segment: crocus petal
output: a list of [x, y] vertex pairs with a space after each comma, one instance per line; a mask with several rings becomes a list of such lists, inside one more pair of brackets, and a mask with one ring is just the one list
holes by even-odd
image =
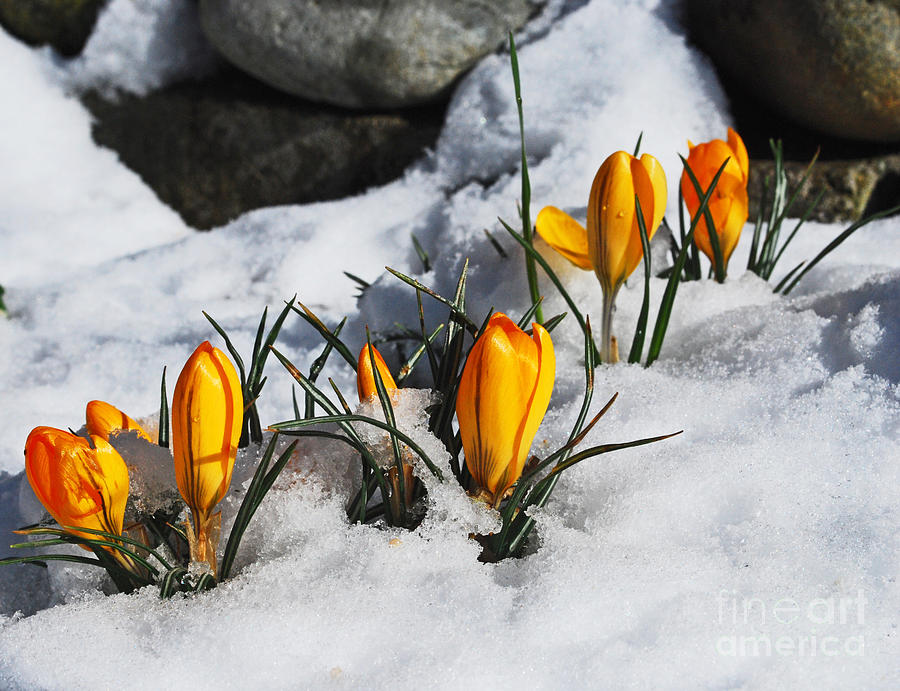
[[635, 216], [634, 196], [635, 192], [630, 163], [633, 157], [620, 150], [607, 158], [597, 172], [589, 195], [587, 225], [589, 252], [596, 274], [605, 291], [614, 292], [627, 277], [626, 267], [627, 251]]
[[546, 330], [536, 324], [534, 328], [534, 337], [530, 337], [504, 314], [496, 313], [491, 318], [485, 331], [472, 348], [463, 371], [457, 398], [456, 408], [467, 466], [476, 485], [490, 493], [496, 502], [520, 476], [534, 436], [547, 408], [555, 374], [555, 362], [552, 343]]
[[535, 224], [538, 234], [555, 250], [577, 267], [590, 271], [593, 267], [588, 251], [587, 231], [581, 224], [569, 215], [556, 207], [548, 206], [542, 209], [537, 216]]
[[[668, 194], [665, 173], [659, 161], [654, 157], [645, 153], [640, 157], [640, 162], [646, 172], [652, 186], [652, 214], [646, 214], [648, 237], [652, 238], [662, 221], [665, 212]], [[644, 201], [643, 192], [639, 190], [638, 194], [643, 208], [647, 205]]]
[[96, 465], [90, 465], [90, 471], [93, 475], [93, 483], [97, 488], [103, 500], [102, 515], [102, 522], [107, 526], [103, 529], [119, 536], [122, 532], [125, 506], [128, 494], [129, 480], [127, 466], [120, 454], [107, 440], [99, 436], [92, 435], [91, 439], [94, 446], [94, 453]]
[[[92, 437], [94, 448], [83, 438], [62, 430], [48, 427], [36, 427], [30, 434], [25, 444], [26, 474], [36, 496], [45, 508], [61, 526], [81, 527], [103, 531], [117, 535], [121, 534], [125, 506], [128, 494], [128, 471], [125, 462], [114, 448], [100, 437]], [[97, 536], [73, 530], [73, 534], [92, 538]]]
[[[687, 162], [704, 191], [708, 189], [718, 169], [727, 158], [728, 160], [716, 189], [720, 191], [725, 188], [719, 185], [743, 185], [744, 174], [733, 150], [723, 140], [714, 140], [691, 147]], [[689, 209], [695, 209], [699, 207], [699, 198], [686, 171], [683, 172], [681, 180], [682, 194]], [[731, 177], [733, 182], [724, 179]]]
[[[737, 133], [729, 128], [727, 143], [717, 139], [691, 147], [687, 161], [701, 187], [707, 190], [723, 161], [728, 160], [709, 203], [709, 210], [715, 226], [723, 259], [726, 267], [748, 217], [747, 186], [749, 163], [745, 146]], [[694, 216], [699, 208], [699, 197], [685, 169], [681, 179], [682, 194], [690, 214]], [[705, 219], [701, 218], [694, 233], [697, 246], [714, 262], [714, 256]]]
[[175, 388], [172, 407], [172, 429], [173, 451], [177, 485], [182, 496], [195, 515], [195, 522], [199, 524], [208, 519], [211, 510], [223, 497], [229, 486], [243, 419], [243, 399], [238, 375], [228, 358], [208, 342], [203, 342], [193, 353], [183, 368]]
[[[358, 357], [357, 379], [359, 402], [367, 400], [373, 396], [377, 396], [377, 390], [371, 361], [368, 350], [368, 343], [362, 347]], [[373, 345], [372, 349], [376, 366], [386, 390], [389, 394], [397, 390], [397, 386], [380, 352]]]
[[736, 247], [742, 230], [747, 221], [749, 212], [747, 187], [739, 187], [731, 196], [732, 203], [723, 222], [722, 251], [725, 264], [727, 265], [731, 255]]
[[537, 347], [536, 355], [538, 366], [535, 383], [528, 406], [528, 413], [518, 440], [516, 455], [517, 462], [511, 479], [503, 489], [504, 491], [516, 481], [521, 475], [533, 440], [548, 408], [555, 380], [555, 371], [556, 367], [554, 347], [549, 334], [540, 324], [532, 323], [533, 340]]
[[132, 430], [137, 432], [140, 437], [152, 443], [153, 441], [144, 429], [125, 413], [108, 403], [99, 400], [89, 401], [86, 407], [86, 426], [89, 434], [96, 435], [108, 440], [111, 433], [118, 431]]
[[749, 159], [747, 151], [743, 141], [736, 131], [729, 127], [727, 137], [728, 145], [733, 153], [742, 173], [742, 180], [745, 186], [748, 180], [749, 172]]
[[[649, 241], [653, 237], [662, 219], [665, 209], [667, 191], [664, 171], [658, 161], [647, 153], [639, 159], [631, 159], [630, 164], [634, 188], [640, 202]], [[641, 242], [636, 212], [626, 251], [626, 278], [631, 275], [641, 262], [643, 255], [643, 246]]]
[[588, 236], [589, 252], [596, 273], [605, 293], [614, 294], [640, 262], [643, 254], [635, 208], [635, 193], [639, 199], [649, 239], [653, 236], [664, 214], [667, 191], [664, 172], [658, 161], [646, 153], [639, 159], [621, 150], [606, 159], [595, 176], [588, 203]]

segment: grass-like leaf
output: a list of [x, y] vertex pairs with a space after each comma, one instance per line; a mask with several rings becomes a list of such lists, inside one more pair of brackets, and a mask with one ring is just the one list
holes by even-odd
[[521, 329], [525, 329], [528, 327], [529, 323], [535, 315], [539, 307], [543, 300], [543, 296], [541, 296], [538, 301], [533, 304], [523, 315], [517, 322], [517, 326]]
[[357, 363], [356, 359], [345, 344], [338, 338], [334, 334], [312, 311], [303, 304], [298, 301], [296, 306], [291, 309], [296, 313], [314, 328], [324, 340], [332, 345], [336, 352], [338, 352], [351, 367], [355, 373], [357, 369]]
[[425, 324], [424, 309], [422, 301], [422, 292], [416, 288], [417, 309], [421, 336], [428, 360], [433, 382], [436, 382], [438, 378], [439, 367], [436, 354], [428, 336]]
[[[295, 431], [311, 425], [335, 423], [340, 424], [354, 422], [362, 422], [378, 428], [393, 434], [422, 459], [426, 466], [439, 480], [443, 481], [443, 474], [421, 447], [407, 435], [396, 428], [378, 419], [361, 415], [333, 414], [309, 419], [279, 422], [269, 426], [271, 430], [290, 435]], [[383, 496], [389, 496], [385, 492]]]
[[426, 294], [450, 308], [472, 333], [477, 332], [477, 327], [459, 307], [454, 302], [447, 299], [418, 281], [390, 267], [384, 267], [387, 271], [409, 285]]
[[[521, 198], [521, 214], [523, 237], [529, 245], [533, 245], [533, 231], [530, 216], [531, 189], [528, 171], [525, 141], [523, 109], [523, 104], [517, 54], [513, 33], [509, 31], [510, 58], [517, 109], [520, 134], [522, 191]], [[540, 294], [535, 264], [532, 255], [526, 254], [525, 260], [527, 280], [532, 304], [539, 303]], [[543, 314], [539, 305], [536, 311], [536, 319], [538, 323], [543, 323]]]
[[[327, 341], [325, 346], [322, 352], [314, 362], [310, 368], [309, 378], [311, 382], [315, 382], [325, 365], [330, 354], [334, 349], [333, 341]], [[311, 395], [307, 393], [305, 396], [305, 417], [311, 417], [314, 413], [315, 405]], [[348, 318], [344, 317], [332, 333], [335, 340], [339, 340], [339, 336]], [[296, 417], [301, 418], [299, 412], [296, 412]], [[295, 397], [295, 412], [297, 410]]]
[[[441, 440], [451, 455], [451, 468], [455, 476], [462, 482], [463, 470], [458, 463], [458, 456], [461, 449], [457, 434], [453, 432], [452, 425], [459, 382], [461, 366], [464, 359], [464, 347], [466, 332], [465, 323], [459, 315], [465, 315], [465, 307], [468, 264], [468, 259], [462, 269], [451, 304], [452, 308], [446, 321], [445, 336], [437, 376], [434, 382], [434, 388], [441, 396], [440, 402], [431, 415], [429, 421], [429, 429], [437, 438]], [[477, 339], [484, 326], [475, 329], [473, 336]], [[466, 320], [471, 321], [466, 315]]]
[[329, 378], [328, 380], [333, 392], [334, 392], [343, 410], [348, 414], [352, 412], [351, 408], [338, 387], [332, 378]]
[[[529, 470], [519, 479], [514, 488], [512, 496], [507, 503], [502, 513], [502, 527], [500, 532], [489, 540], [490, 549], [501, 559], [510, 554], [510, 545], [513, 541], [518, 544], [525, 539], [535, 524], [532, 518], [521, 513], [521, 521], [517, 515], [531, 480], [537, 471]], [[584, 351], [585, 389], [582, 405], [574, 424], [567, 443], [560, 452], [561, 457], [566, 457], [581, 431], [588, 413], [594, 390], [594, 372], [595, 368], [593, 339], [588, 317], [584, 333]], [[551, 492], [556, 483], [555, 479], [547, 494]]]
[[690, 228], [682, 243], [681, 249], [667, 283], [661, 302], [649, 348], [645, 366], [649, 366], [658, 358], [666, 333], [671, 313], [689, 249], [692, 244], [695, 231], [700, 219], [706, 212], [711, 197], [728, 161], [726, 160], [719, 168], [705, 194], [701, 196], [697, 212], [693, 217]]
[[32, 564], [43, 568], [47, 568], [47, 561], [65, 561], [101, 567], [104, 566], [99, 560], [84, 556], [63, 554], [44, 554], [42, 555], [32, 555], [21, 557], [12, 557], [0, 559], [0, 565], [27, 564]]
[[[628, 360], [629, 363], [636, 363], [640, 362], [649, 315], [650, 293], [651, 263], [650, 246], [645, 221], [638, 196], [635, 193], [635, 205], [636, 215], [643, 252], [644, 276], [644, 291], [641, 311], [640, 311]], [[638, 147], [641, 143], [639, 138]]]
[[161, 379], [161, 386], [158, 428], [158, 446], [165, 448], [169, 448], [170, 440], [170, 430], [169, 407], [167, 398], [166, 381], [166, 367], [164, 366]]
[[[583, 333], [586, 328], [586, 324], [585, 319], [581, 312], [568, 293], [555, 273], [537, 250], [503, 220], [498, 219], [507, 232], [521, 245], [526, 253], [531, 255], [537, 264], [540, 266], [566, 302], [578, 322]], [[595, 362], [600, 363], [599, 351], [594, 343], [593, 345], [595, 352]]]
[[420, 243], [415, 234], [410, 234], [415, 251], [423, 265], [423, 273], [428, 273], [431, 269], [431, 264], [429, 256]]
[[[718, 231], [715, 227], [711, 212], [709, 211], [708, 204], [702, 208], [703, 213], [714, 258], [713, 265], [713, 270], [716, 282], [723, 283], [726, 277], [726, 268], [721, 249]], [[704, 191], [686, 159], [679, 155], [689, 179], [693, 186], [698, 198], [703, 199]], [[723, 166], [727, 164], [731, 157], [725, 159]], [[720, 174], [725, 169], [720, 167]], [[711, 189], [715, 186], [711, 183]]]
[[225, 330], [204, 310], [203, 314], [223, 339], [228, 350], [238, 368], [244, 402], [244, 410], [239, 447], [244, 448], [251, 442], [262, 443], [262, 430], [256, 405], [266, 380], [262, 375], [270, 347], [274, 343], [287, 315], [291, 310], [296, 297], [288, 301], [269, 331], [264, 338], [268, 307], [264, 309], [257, 330], [251, 358], [249, 372], [245, 367], [244, 362]]
[[[58, 528], [46, 526], [18, 529], [16, 534], [33, 535], [55, 535], [53, 542], [61, 542], [88, 546], [105, 547], [112, 549], [139, 563], [154, 575], [158, 573], [157, 569], [133, 551], [123, 547], [123, 544], [131, 545], [150, 554], [166, 569], [170, 568], [168, 562], [158, 552], [141, 542], [123, 535], [117, 535], [104, 531], [85, 527], [71, 526], [62, 526]], [[97, 535], [99, 539], [87, 538], [81, 535], [76, 535], [71, 531], [77, 531]], [[10, 546], [17, 548], [26, 548], [37, 546], [35, 543], [27, 542]]]
[[900, 205], [899, 205], [869, 216], [856, 222], [841, 233], [810, 261], [805, 266], [792, 280], [782, 287], [781, 283], [776, 287], [775, 292], [779, 292], [780, 287], [782, 295], [787, 295], [808, 272], [818, 263], [848, 238], [855, 232], [866, 225], [871, 222], [894, 214], [900, 211]]
[[274, 433], [259, 463], [234, 521], [223, 555], [219, 570], [220, 575], [223, 580], [228, 578], [235, 554], [238, 546], [249, 521], [249, 514], [252, 515], [252, 509], [253, 499], [261, 483], [273, 455], [277, 443], [278, 435]]
[[[764, 181], [763, 194], [754, 228], [753, 240], [748, 261], [748, 269], [766, 280], [770, 279], [775, 267], [786, 248], [796, 235], [799, 229], [808, 218], [819, 203], [824, 190], [809, 205], [789, 236], [779, 247], [778, 243], [782, 226], [798, 196], [808, 181], [819, 155], [818, 149], [807, 167], [798, 185], [788, 197], [788, 181], [783, 162], [783, 148], [781, 140], [775, 141], [769, 140], [774, 162], [774, 184], [770, 185], [769, 177]], [[765, 232], [763, 233], [763, 222], [765, 218]], [[772, 186], [772, 197], [768, 195]]]
[[411, 373], [414, 367], [424, 354], [431, 351], [429, 362], [434, 355], [432, 345], [434, 341], [444, 328], [444, 324], [438, 324], [431, 334], [424, 336], [422, 345], [418, 346], [415, 350], [401, 367], [396, 378], [397, 385], [402, 384]]
[[485, 227], [484, 232], [491, 244], [498, 253], [500, 257], [504, 259], [508, 258], [508, 254], [489, 230]]
[[[368, 466], [374, 474], [383, 497], [389, 496], [382, 472], [375, 458], [364, 444], [348, 419], [353, 416], [342, 415], [324, 393], [273, 346], [271, 350], [282, 364], [306, 392], [310, 393], [317, 404], [330, 414], [327, 418], [313, 418], [309, 420], [298, 420], [291, 423], [296, 428], [306, 426], [302, 423], [314, 424], [318, 422], [334, 421], [352, 439], [358, 444], [363, 463]], [[277, 430], [278, 426], [271, 426], [270, 429]]]
[[366, 331], [368, 355], [378, 398], [388, 427], [394, 463], [397, 474], [398, 490], [395, 498], [399, 508], [399, 515], [393, 518], [402, 525], [405, 521], [406, 509], [405, 501], [406, 491], [402, 455], [397, 435], [391, 430], [396, 429], [396, 422], [390, 397], [387, 391], [377, 365], [369, 331], [367, 326]]
[[563, 312], [552, 317], [546, 320], [544, 324], [544, 327], [548, 333], [552, 333], [555, 328], [564, 320], [568, 313], [567, 312]]
[[159, 593], [161, 599], [168, 599], [176, 593], [184, 590], [183, 581], [189, 572], [184, 566], [178, 566], [168, 570], [163, 576], [159, 583]]

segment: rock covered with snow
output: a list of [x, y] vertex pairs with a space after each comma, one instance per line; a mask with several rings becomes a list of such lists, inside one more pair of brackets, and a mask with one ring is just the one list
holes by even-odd
[[304, 98], [349, 107], [396, 107], [424, 103], [446, 94], [450, 85], [479, 59], [502, 44], [508, 31], [520, 28], [537, 7], [535, 0], [505, 0], [487, 3], [474, 0], [443, 2], [436, 0], [391, 0], [387, 2], [334, 0], [328, 2], [285, 0], [200, 0], [201, 17], [208, 39], [233, 63], [271, 85]]

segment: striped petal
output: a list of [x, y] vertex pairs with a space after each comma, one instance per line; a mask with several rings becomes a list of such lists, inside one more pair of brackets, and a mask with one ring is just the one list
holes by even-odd
[[[372, 365], [372, 360], [369, 356], [368, 343], [362, 347], [358, 357], [357, 380], [359, 402], [367, 400], [373, 396], [377, 396], [377, 390]], [[398, 388], [380, 352], [373, 345], [372, 350], [376, 367], [381, 377], [384, 386], [389, 394]]]
[[224, 353], [205, 341], [196, 349], [183, 368], [175, 388], [172, 407], [172, 437], [176, 479], [180, 493], [194, 514], [198, 525], [208, 519], [211, 510], [224, 496], [229, 486], [243, 419], [243, 401], [238, 374]]
[[[91, 437], [95, 448], [85, 439], [65, 431], [49, 427], [37, 427], [30, 433], [25, 445], [26, 474], [36, 496], [45, 508], [61, 526], [83, 527], [120, 535], [129, 486], [127, 466], [121, 456], [107, 441], [97, 436]], [[73, 530], [73, 534], [92, 538], [97, 536]]]
[[539, 325], [533, 326], [534, 336], [530, 337], [505, 315], [498, 313], [493, 315], [484, 333], [471, 349], [462, 376], [457, 398], [456, 408], [467, 466], [478, 488], [487, 491], [495, 505], [520, 476], [533, 439], [548, 406], [555, 375], [555, 359], [549, 334]]
[[108, 440], [111, 433], [131, 430], [136, 431], [141, 438], [153, 443], [148, 433], [136, 422], [125, 413], [108, 403], [99, 400], [89, 401], [86, 407], [86, 426], [89, 434], [96, 435]]

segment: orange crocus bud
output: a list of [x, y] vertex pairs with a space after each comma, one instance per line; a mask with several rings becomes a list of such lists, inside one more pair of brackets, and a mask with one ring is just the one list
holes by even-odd
[[[358, 357], [357, 380], [359, 401], [363, 402], [373, 396], [377, 396], [377, 392], [371, 360], [369, 356], [368, 343], [362, 347]], [[375, 364], [380, 375], [384, 386], [389, 394], [398, 388], [383, 358], [377, 349], [372, 345]]]
[[153, 441], [147, 432], [136, 422], [125, 413], [108, 403], [99, 400], [89, 401], [86, 407], [86, 426], [89, 434], [96, 435], [108, 440], [111, 433], [121, 431], [133, 430], [142, 438], [153, 444]]
[[595, 272], [605, 293], [615, 293], [641, 261], [643, 254], [636, 213], [635, 194], [639, 198], [649, 240], [653, 236], [662, 220], [666, 205], [667, 189], [664, 171], [656, 159], [648, 154], [643, 154], [639, 159], [623, 151], [617, 151], [606, 159], [595, 176], [589, 197], [587, 219], [587, 233], [589, 252]]
[[548, 407], [555, 378], [555, 358], [553, 345], [548, 332], [538, 324], [533, 324], [533, 335], [529, 336], [504, 314], [496, 312], [491, 318], [485, 331], [471, 349], [464, 367], [457, 395], [456, 410], [467, 467], [480, 494], [496, 508], [506, 492], [521, 476], [533, 439]]
[[588, 201], [587, 228], [556, 207], [544, 207], [536, 218], [536, 230], [548, 244], [578, 267], [586, 270], [593, 269], [600, 283], [604, 295], [601, 356], [603, 361], [614, 362], [617, 357], [611, 334], [611, 322], [616, 294], [621, 286], [642, 260], [643, 252], [636, 211], [635, 195], [639, 200], [649, 241], [653, 237], [664, 215], [667, 193], [665, 174], [657, 159], [648, 154], [637, 157], [619, 150], [609, 156], [602, 164], [595, 176]]
[[180, 373], [174, 392], [172, 406], [172, 439], [176, 480], [181, 495], [190, 509], [194, 520], [192, 554], [195, 561], [207, 561], [215, 574], [215, 544], [217, 540], [217, 514], [213, 517], [212, 510], [223, 498], [229, 487], [243, 420], [243, 399], [240, 382], [236, 370], [224, 353], [205, 340], [193, 353]]
[[[121, 535], [125, 508], [128, 495], [129, 481], [127, 466], [117, 451], [102, 437], [92, 435], [93, 449], [87, 440], [69, 432], [41, 425], [32, 430], [27, 439], [25, 449], [26, 474], [35, 495], [60, 526], [68, 528], [86, 528], [103, 531], [115, 535]], [[95, 534], [69, 530], [72, 534], [93, 539], [104, 539]], [[118, 559], [118, 552], [112, 552]]]
[[[728, 142], [717, 139], [694, 146], [689, 142], [689, 154], [687, 162], [704, 191], [708, 188], [721, 165], [728, 159], [727, 164], [718, 182], [708, 205], [718, 238], [724, 266], [723, 273], [727, 270], [729, 259], [737, 244], [748, 217], [748, 196], [747, 189], [749, 169], [748, 155], [742, 139], [733, 129], [728, 128]], [[681, 192], [692, 218], [696, 213], [701, 202], [685, 169], [681, 178]], [[696, 227], [694, 238], [698, 247], [707, 255], [711, 262], [716, 262], [705, 219], [701, 217]]]

